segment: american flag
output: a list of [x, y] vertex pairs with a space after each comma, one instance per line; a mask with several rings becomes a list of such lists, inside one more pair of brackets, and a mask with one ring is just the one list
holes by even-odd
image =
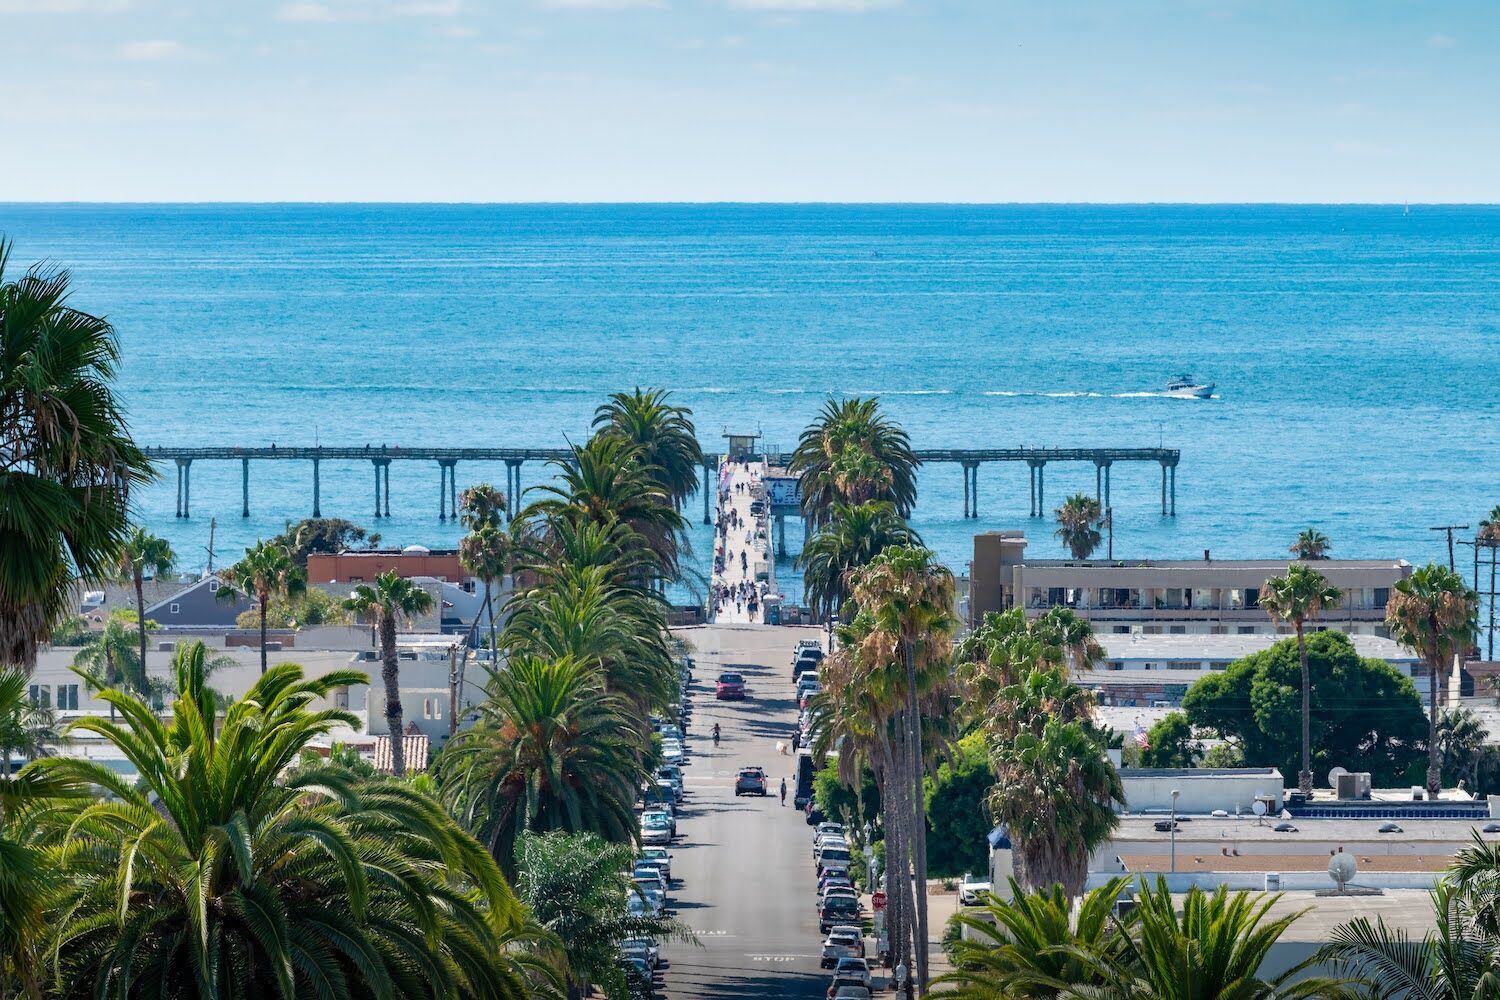
[[1149, 744], [1148, 736], [1146, 731], [1138, 721], [1135, 726], [1133, 736], [1138, 747], [1142, 749], [1148, 748]]

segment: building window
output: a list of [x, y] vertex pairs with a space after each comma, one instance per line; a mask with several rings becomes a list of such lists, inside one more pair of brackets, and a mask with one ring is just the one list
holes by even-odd
[[1211, 626], [1210, 634], [1215, 635], [1224, 635], [1228, 634], [1228, 630], [1226, 626], [1219, 625]]
[[1152, 635], [1157, 635], [1162, 634], [1162, 627], [1158, 625], [1145, 625], [1142, 630], [1143, 634]]
[[169, 606], [169, 614], [176, 615], [180, 613], [180, 605], [177, 603], [171, 603]]
[[78, 697], [78, 685], [74, 684], [58, 685], [56, 691], [56, 706], [58, 710], [69, 711], [75, 711], [79, 708]]
[[1237, 633], [1241, 635], [1252, 635], [1257, 634], [1257, 626], [1238, 626]]
[[1229, 666], [1229, 661], [1211, 661], [1208, 669], [1218, 671], [1226, 670]]
[[29, 700], [34, 708], [45, 709], [51, 709], [51, 694], [49, 686], [32, 684], [29, 688]]
[[1169, 627], [1169, 634], [1186, 634], [1186, 627], [1182, 625], [1173, 625]]
[[221, 585], [220, 581], [216, 579], [209, 579], [208, 588], [211, 593], [216, 593]]
[[1244, 592], [1244, 607], [1248, 610], [1259, 609], [1259, 588], [1247, 588]]
[[1389, 588], [1384, 588], [1378, 587], [1374, 589], [1374, 602], [1373, 607], [1378, 610], [1384, 610], [1388, 602], [1390, 592]]
[[1112, 627], [1112, 632], [1115, 634], [1130, 634], [1131, 630], [1131, 626], [1127, 625], [1116, 625]]

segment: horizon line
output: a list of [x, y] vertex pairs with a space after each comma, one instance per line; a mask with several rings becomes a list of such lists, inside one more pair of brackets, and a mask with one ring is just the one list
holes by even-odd
[[501, 201], [453, 200], [319, 200], [269, 199], [135, 200], [74, 199], [0, 200], [0, 206], [59, 206], [135, 207], [139, 206], [328, 207], [607, 207], [611, 206], [690, 207], [966, 207], [978, 208], [1013, 207], [1320, 207], [1338, 208], [1361, 207], [1500, 208], [1500, 202], [1433, 201], [1165, 201], [1002, 201], [928, 200], [882, 201], [782, 200], [529, 200]]

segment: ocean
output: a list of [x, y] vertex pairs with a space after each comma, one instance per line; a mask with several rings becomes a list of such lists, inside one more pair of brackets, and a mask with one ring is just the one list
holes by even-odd
[[[1403, 206], [431, 205], [142, 205], [0, 204], [0, 233], [15, 241], [12, 267], [43, 259], [73, 269], [73, 304], [113, 320], [125, 354], [119, 386], [138, 442], [163, 445], [556, 446], [586, 438], [593, 410], [612, 390], [661, 385], [692, 410], [704, 445], [715, 449], [726, 431], [759, 432], [771, 448], [789, 448], [828, 396], [877, 395], [918, 447], [1157, 446], [1181, 448], [1175, 519], [1160, 516], [1157, 466], [1116, 464], [1112, 481], [1116, 557], [1278, 556], [1309, 525], [1328, 533], [1336, 556], [1446, 560], [1446, 540], [1431, 525], [1474, 524], [1500, 501], [1500, 206]], [[204, 564], [213, 518], [216, 564], [311, 511], [311, 467], [286, 461], [251, 466], [251, 518], [241, 518], [238, 462], [194, 464], [191, 520], [174, 517], [175, 470], [139, 496], [139, 518], [172, 541], [188, 569]], [[1025, 529], [1034, 555], [1062, 555], [1050, 518], [1030, 519], [1025, 466], [990, 465], [979, 471], [979, 519], [963, 519], [961, 472], [951, 465], [923, 470], [914, 526], [945, 561], [962, 574], [977, 530]], [[375, 522], [368, 463], [322, 464], [322, 511], [380, 531], [386, 544], [453, 545], [459, 529], [438, 519], [438, 468], [397, 462], [390, 475], [391, 518]], [[1050, 465], [1046, 507], [1095, 486], [1092, 466]], [[1166, 398], [1163, 384], [1182, 371], [1218, 385], [1213, 399]], [[505, 482], [504, 466], [459, 465], [457, 482]], [[708, 532], [693, 516], [696, 552], [709, 552]], [[534, 463], [522, 471], [528, 487], [547, 475]]]

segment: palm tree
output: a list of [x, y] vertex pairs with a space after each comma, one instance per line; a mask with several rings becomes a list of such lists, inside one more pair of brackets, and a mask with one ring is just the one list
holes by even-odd
[[508, 505], [505, 493], [488, 483], [480, 483], [466, 488], [460, 495], [458, 515], [463, 526], [472, 532], [488, 525], [497, 527], [504, 523]]
[[1432, 890], [1435, 919], [1434, 930], [1415, 940], [1404, 930], [1388, 926], [1382, 918], [1361, 917], [1333, 929], [1330, 942], [1315, 957], [1370, 988], [1366, 995], [1388, 1000], [1463, 1000], [1500, 995], [1500, 944], [1494, 925], [1473, 910], [1467, 889], [1446, 878]]
[[1325, 534], [1314, 528], [1309, 528], [1302, 531], [1288, 550], [1299, 560], [1326, 560], [1331, 549], [1331, 542]]
[[[951, 573], [925, 548], [891, 545], [855, 574], [853, 596], [870, 625], [858, 652], [865, 665], [886, 675], [884, 685], [900, 727], [900, 745], [904, 751], [893, 770], [899, 795], [889, 802], [901, 811], [900, 823], [907, 824], [912, 883], [900, 890], [915, 892], [915, 974], [920, 990], [926, 990], [928, 966], [926, 823], [923, 781], [927, 761], [923, 722], [924, 714], [935, 719], [951, 717], [955, 699], [949, 686], [951, 638], [958, 624], [954, 614], [955, 584]], [[900, 863], [898, 878], [909, 879], [905, 863]]]
[[600, 433], [615, 437], [635, 449], [641, 462], [670, 498], [676, 510], [698, 489], [699, 471], [705, 461], [688, 408], [668, 403], [671, 393], [660, 389], [641, 390], [638, 386], [633, 393], [617, 392], [596, 409], [593, 425]]
[[357, 718], [340, 709], [310, 710], [337, 689], [369, 682], [361, 672], [340, 669], [309, 680], [295, 664], [278, 664], [217, 720], [213, 692], [205, 685], [202, 643], [181, 647], [174, 666], [180, 691], [169, 725], [160, 724], [148, 706], [126, 692], [105, 692], [125, 720], [122, 727], [89, 716], [71, 727], [106, 739], [135, 764], [140, 777], [124, 778], [109, 768], [77, 758], [52, 758], [40, 764], [50, 775], [99, 786], [109, 797], [81, 804], [55, 817], [65, 883], [56, 916], [54, 953], [61, 996], [197, 996], [226, 998], [328, 996], [522, 998], [525, 986], [499, 952], [523, 925], [523, 911], [487, 853], [424, 792], [388, 778], [360, 779], [338, 764], [293, 768], [306, 746], [340, 726], [358, 726]]
[[637, 835], [633, 807], [641, 774], [636, 753], [643, 739], [589, 665], [569, 658], [552, 660], [525, 656], [513, 658], [504, 670], [491, 670], [489, 695], [474, 726], [452, 738], [442, 754], [439, 771], [444, 796], [468, 828], [479, 834], [506, 873], [518, 872], [518, 841], [523, 831], [593, 832], [612, 842], [628, 843]]
[[1073, 670], [1080, 673], [1091, 669], [1104, 657], [1104, 649], [1097, 640], [1090, 622], [1076, 614], [1072, 609], [1064, 607], [1053, 607], [1037, 618], [1029, 622], [1029, 629], [1031, 633], [1049, 644], [1062, 648], [1067, 654]]
[[[147, 697], [151, 692], [151, 683], [136, 645], [134, 616], [128, 611], [118, 610], [109, 616], [102, 631], [91, 635], [74, 656], [73, 670], [83, 679], [88, 690], [92, 693], [122, 686], [136, 696]], [[116, 717], [111, 706], [111, 721]]]
[[343, 602], [344, 609], [369, 619], [378, 631], [382, 664], [382, 678], [386, 700], [385, 716], [391, 745], [393, 773], [398, 777], [405, 775], [403, 711], [399, 679], [399, 662], [396, 642], [398, 622], [430, 612], [434, 605], [433, 597], [418, 585], [392, 570], [377, 576], [374, 587], [362, 584], [354, 588], [347, 600]]
[[1310, 719], [1311, 715], [1311, 680], [1304, 632], [1305, 622], [1329, 608], [1336, 607], [1344, 594], [1318, 572], [1299, 562], [1289, 566], [1285, 576], [1269, 578], [1261, 590], [1260, 604], [1271, 618], [1292, 624], [1295, 630], [1301, 667], [1301, 725], [1302, 751], [1299, 790], [1304, 795], [1311, 796], [1312, 790]]
[[[827, 400], [818, 418], [804, 430], [789, 462], [790, 471], [800, 476], [803, 516], [812, 530], [823, 526], [832, 515], [834, 503], [861, 503], [846, 488], [864, 499], [889, 500], [902, 518], [909, 518], [916, 501], [916, 470], [919, 464], [905, 431], [882, 415], [877, 398]], [[859, 452], [875, 461], [867, 463], [860, 458]]]
[[594, 834], [570, 834], [554, 831], [546, 834], [524, 833], [517, 844], [520, 862], [515, 890], [538, 924], [555, 938], [566, 957], [568, 997], [581, 998], [591, 986], [599, 986], [610, 1000], [633, 1000], [627, 979], [617, 961], [622, 940], [635, 937], [695, 941], [691, 931], [677, 920], [649, 915], [629, 915], [626, 904], [634, 888], [627, 876], [635, 855], [631, 845], [606, 842]]
[[253, 595], [257, 601], [260, 627], [261, 674], [266, 674], [268, 667], [267, 636], [267, 616], [272, 599], [288, 599], [303, 592], [306, 586], [305, 572], [298, 567], [286, 547], [260, 540], [254, 547], [246, 549], [244, 557], [222, 573], [223, 579], [230, 584], [230, 588], [220, 587], [216, 593], [216, 599], [225, 603], [234, 603], [240, 594]]
[[1273, 977], [1261, 977], [1261, 967], [1281, 936], [1300, 916], [1299, 912], [1271, 919], [1267, 914], [1280, 896], [1233, 892], [1221, 885], [1211, 894], [1193, 885], [1178, 905], [1161, 876], [1154, 888], [1142, 879], [1136, 905], [1134, 926], [1117, 955], [1079, 954], [1095, 976], [1103, 977], [1105, 985], [1087, 995], [1118, 1000], [1237, 1000], [1251, 996], [1268, 1000], [1331, 1000], [1361, 996], [1346, 980], [1307, 975], [1319, 962], [1313, 957]]
[[843, 612], [849, 599], [851, 574], [868, 563], [886, 547], [894, 545], [921, 545], [921, 539], [900, 516], [892, 502], [870, 500], [857, 504], [835, 503], [829, 520], [804, 546], [796, 560], [803, 570], [807, 601], [821, 620]]
[[39, 646], [69, 609], [72, 579], [106, 579], [128, 534], [128, 490], [153, 478], [150, 464], [133, 441], [112, 388], [120, 355], [114, 331], [107, 321], [68, 306], [70, 273], [35, 266], [13, 281], [5, 276], [12, 243], [0, 238], [0, 442], [0, 509], [8, 512], [0, 521], [0, 663], [33, 668]]
[[1429, 670], [1429, 763], [1426, 783], [1429, 797], [1436, 798], [1441, 790], [1441, 750], [1438, 738], [1438, 716], [1440, 700], [1440, 678], [1452, 665], [1454, 656], [1467, 650], [1477, 634], [1478, 595], [1464, 585], [1461, 577], [1446, 567], [1430, 563], [1396, 584], [1386, 606], [1386, 622], [1396, 640], [1419, 656]]
[[1130, 880], [1122, 875], [1085, 894], [1074, 911], [1074, 901], [1058, 883], [1037, 892], [1026, 892], [1014, 878], [1010, 879], [1010, 901], [989, 896], [980, 912], [958, 912], [954, 921], [974, 937], [954, 942], [951, 952], [952, 971], [936, 978], [933, 985], [945, 987], [933, 995], [950, 1000], [1049, 1000], [1062, 992], [1057, 984], [1094, 989], [1108, 984], [1094, 966], [1079, 956], [1118, 958], [1133, 918], [1118, 927], [1112, 919], [1113, 907]]
[[485, 587], [484, 607], [489, 619], [490, 649], [496, 650], [496, 622], [497, 610], [494, 605], [493, 585], [496, 580], [503, 579], [509, 569], [513, 554], [513, 540], [511, 534], [503, 528], [491, 523], [482, 523], [459, 541], [459, 558], [464, 571], [482, 580]]
[[39, 836], [38, 817], [61, 798], [85, 793], [81, 787], [50, 777], [33, 765], [11, 774], [11, 755], [34, 759], [43, 755], [52, 737], [50, 712], [29, 702], [27, 673], [16, 668], [0, 670], [0, 997], [41, 998], [49, 908], [54, 904], [57, 886], [56, 871]]
[[664, 575], [675, 576], [678, 569], [679, 537], [686, 523], [672, 505], [671, 497], [655, 478], [650, 468], [641, 462], [638, 448], [613, 435], [596, 434], [586, 445], [572, 447], [571, 459], [554, 461], [557, 482], [535, 488], [544, 498], [530, 505], [520, 516], [526, 521], [538, 515], [551, 524], [562, 520], [603, 525], [619, 521], [641, 536], [657, 556]]
[[1029, 669], [1018, 682], [1003, 689], [985, 712], [991, 764], [997, 779], [988, 803], [995, 821], [1006, 824], [1013, 844], [1018, 881], [1031, 891], [1059, 883], [1070, 898], [1079, 895], [1086, 879], [1088, 859], [1093, 850], [1108, 838], [1119, 822], [1114, 807], [1125, 802], [1119, 775], [1106, 754], [1104, 734], [1089, 721], [1092, 702], [1087, 692], [1069, 680], [1063, 668], [1039, 666]]
[[1099, 529], [1103, 515], [1099, 501], [1084, 494], [1076, 494], [1067, 498], [1055, 512], [1058, 528], [1054, 535], [1068, 547], [1074, 559], [1087, 560], [1103, 540]]
[[152, 534], [137, 525], [131, 532], [120, 552], [118, 577], [133, 583], [136, 599], [139, 652], [139, 661], [143, 666], [147, 661], [147, 621], [145, 617], [143, 578], [148, 574], [154, 579], [158, 579], [174, 571], [175, 555], [168, 541]]

